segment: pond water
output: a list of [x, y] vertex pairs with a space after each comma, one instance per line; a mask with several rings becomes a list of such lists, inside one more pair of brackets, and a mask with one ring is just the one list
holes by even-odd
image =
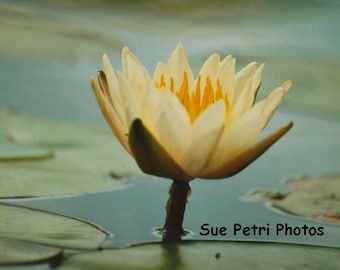
[[[235, 222], [247, 226], [258, 225], [272, 227], [279, 223], [287, 223], [291, 226], [325, 226], [325, 234], [319, 237], [297, 236], [235, 235], [219, 236], [220, 239], [266, 240], [334, 246], [340, 246], [339, 226], [316, 222], [276, 212], [265, 207], [263, 202], [246, 202], [239, 199], [252, 189], [259, 188], [286, 190], [282, 180], [303, 175], [318, 175], [339, 172], [340, 105], [339, 100], [340, 37], [338, 33], [340, 1], [247, 1], [197, 1], [139, 1], [135, 2], [95, 1], [48, 1], [42, 3], [22, 1], [0, 1], [0, 68], [0, 109], [14, 108], [33, 115], [77, 121], [106, 127], [89, 86], [89, 78], [101, 68], [101, 54], [107, 52], [117, 70], [121, 67], [120, 58], [121, 48], [126, 45], [134, 52], [151, 72], [159, 60], [166, 61], [178, 42], [183, 42], [194, 71], [198, 71], [205, 58], [215, 51], [222, 55], [233, 54], [237, 59], [239, 68], [253, 60], [266, 63], [261, 90], [260, 98], [286, 79], [293, 79], [294, 85], [282, 107], [266, 130], [271, 130], [291, 120], [295, 123], [294, 129], [265, 155], [247, 169], [228, 181], [194, 181], [184, 222], [185, 228], [193, 232], [188, 238], [199, 239], [209, 239], [200, 235], [202, 224], [231, 227]], [[160, 240], [153, 232], [153, 228], [163, 225], [169, 181], [161, 179], [151, 180], [131, 179], [132, 186], [120, 191], [81, 195], [73, 197], [15, 201], [22, 204], [59, 212], [85, 219], [102, 226], [114, 234], [107, 245], [123, 246], [138, 242]]]

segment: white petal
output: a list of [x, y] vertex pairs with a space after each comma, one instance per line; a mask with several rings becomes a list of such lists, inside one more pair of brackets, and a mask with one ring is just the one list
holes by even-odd
[[128, 140], [127, 136], [128, 130], [127, 126], [123, 123], [118, 115], [117, 111], [111, 106], [111, 104], [103, 94], [96, 82], [94, 78], [91, 78], [91, 85], [95, 95], [100, 108], [102, 112], [112, 131], [123, 146], [126, 150], [127, 152], [131, 154], [131, 152], [130, 148], [128, 144]]
[[265, 64], [261, 64], [256, 70], [252, 78], [248, 78], [250, 79], [247, 84], [243, 90], [239, 90], [240, 92], [237, 100], [233, 108], [233, 115], [237, 117], [238, 116], [239, 116], [246, 111], [253, 105], [257, 92], [258, 88], [260, 85], [262, 73]]
[[134, 90], [132, 86], [122, 73], [118, 73], [117, 76], [119, 87], [120, 95], [122, 98], [122, 107], [124, 108], [125, 112], [125, 117], [128, 128], [130, 128], [131, 122], [137, 118], [140, 118], [140, 106], [141, 100], [138, 99]]
[[149, 127], [154, 125], [155, 122], [158, 115], [162, 108], [162, 96], [164, 93], [160, 91], [153, 86], [149, 86], [151, 87], [147, 88], [142, 99], [141, 106], [141, 119], [143, 119], [143, 121], [144, 125]]
[[174, 88], [176, 92], [180, 87], [182, 83], [184, 73], [188, 74], [187, 75], [188, 80], [188, 84], [191, 85], [193, 84], [194, 80], [193, 74], [184, 50], [183, 45], [179, 43], [176, 48], [173, 52], [167, 64], [169, 68], [170, 72], [170, 75], [173, 77], [174, 81]]
[[222, 59], [220, 65], [221, 69], [222, 69], [227, 66], [227, 67], [231, 65], [234, 65], [235, 63], [235, 58], [232, 57], [232, 55], [228, 55]]
[[160, 104], [160, 110], [156, 111], [157, 115], [153, 126], [146, 126], [150, 131], [159, 142], [175, 161], [178, 162], [187, 148], [189, 144], [190, 132], [190, 121], [188, 115], [186, 111], [176, 97], [172, 94], [168, 93], [164, 93], [162, 96], [162, 100]]
[[146, 85], [150, 85], [151, 79], [147, 71], [144, 66], [143, 66], [135, 55], [126, 47], [123, 50], [122, 56], [123, 60], [123, 73], [126, 78], [129, 82], [136, 93], [137, 97], [139, 98], [143, 95]]
[[155, 85], [158, 88], [160, 88], [162, 79], [164, 80], [164, 86], [161, 86], [167, 88], [165, 89], [170, 89], [170, 71], [168, 67], [164, 63], [160, 62], [159, 62], [156, 67], [153, 76], [153, 81]]
[[253, 118], [251, 122], [250, 119], [245, 119], [249, 121], [236, 122], [232, 125], [224, 129], [218, 144], [214, 152], [206, 169], [206, 173], [207, 172], [213, 171], [228, 160], [232, 159], [250, 146], [256, 139], [259, 133], [257, 128], [262, 122], [258, 119], [254, 119]]
[[266, 99], [258, 103], [243, 115], [228, 126], [224, 130], [217, 148], [212, 157], [210, 165], [208, 167], [207, 171], [212, 171], [221, 164], [227, 162], [227, 160], [232, 159], [246, 149], [251, 146], [269, 121], [277, 108], [280, 104], [291, 85], [291, 81], [287, 81], [279, 87], [272, 91]]
[[[237, 117], [243, 113], [243, 112], [249, 108], [250, 107], [246, 105], [249, 104], [248, 100], [251, 99], [253, 100], [254, 94], [252, 94], [252, 92], [253, 78], [257, 68], [257, 64], [254, 62], [249, 64], [235, 75], [235, 85], [234, 96], [232, 102], [233, 117]], [[249, 103], [252, 104], [252, 102]]]
[[113, 108], [117, 114], [117, 116], [122, 124], [127, 130], [128, 128], [124, 111], [123, 108], [123, 104], [119, 89], [119, 85], [118, 80], [110, 62], [109, 58], [104, 53], [103, 60], [103, 65], [105, 77], [108, 86], [108, 90], [104, 93], [108, 99], [111, 103]]
[[260, 115], [266, 119], [262, 128], [264, 128], [267, 123], [268, 123], [275, 111], [281, 103], [284, 97], [290, 88], [292, 84], [292, 80], [291, 82], [290, 80], [285, 82], [280, 86], [275, 89], [263, 100], [257, 103], [249, 110], [248, 110], [244, 116], [244, 118], [258, 116], [256, 115]]
[[[251, 91], [250, 96], [250, 97], [255, 96], [256, 93], [255, 93], [261, 82], [263, 69], [264, 69], [264, 64], [261, 64], [257, 69], [253, 78], [253, 82]], [[252, 101], [251, 104], [253, 103]]]
[[215, 170], [208, 173], [204, 172], [196, 177], [207, 179], [219, 179], [233, 176], [245, 168], [253, 162], [273, 145], [277, 141], [289, 131], [293, 127], [293, 122], [291, 122], [284, 126], [283, 126], [259, 142], [253, 145], [245, 151], [236, 156], [232, 159], [228, 160]]
[[219, 75], [220, 80], [223, 88], [222, 87], [223, 92], [227, 94], [229, 101], [232, 102], [233, 100], [234, 94], [234, 90], [235, 70], [235, 59], [230, 56], [225, 57], [221, 62], [221, 69]]
[[192, 128], [192, 135], [189, 148], [183, 157], [182, 161], [180, 163], [183, 168], [191, 175], [197, 175], [204, 169], [208, 162], [217, 145], [224, 124], [225, 114], [225, 105], [223, 101], [219, 101], [212, 105], [200, 115], [200, 116], [195, 122]]
[[109, 59], [105, 53], [103, 56], [103, 70], [106, 76], [107, 81], [110, 92], [110, 98], [113, 100], [117, 100], [120, 102], [121, 102], [121, 98], [119, 94], [118, 87], [118, 82], [116, 76], [116, 75]]
[[199, 74], [201, 77], [201, 84], [200, 88], [203, 90], [205, 86], [207, 78], [209, 77], [211, 82], [214, 89], [216, 89], [216, 83], [218, 74], [219, 76], [220, 66], [220, 58], [218, 54], [213, 54], [206, 60], [201, 69], [199, 73]]

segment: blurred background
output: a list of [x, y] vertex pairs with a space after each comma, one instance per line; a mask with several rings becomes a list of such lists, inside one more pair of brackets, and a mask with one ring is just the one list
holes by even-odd
[[283, 81], [291, 78], [294, 82], [293, 89], [286, 98], [284, 110], [316, 116], [339, 118], [340, 112], [339, 100], [340, 36], [337, 31], [340, 21], [340, 2], [336, 0], [321, 1], [315, 0], [292, 1], [245, 0], [237, 1], [189, 1], [152, 0], [146, 1], [110, 1], [106, 0], [65, 1], [42, 0], [38, 1], [9, 1], [0, 0], [0, 109], [8, 108], [21, 110], [30, 114], [92, 122], [103, 123], [89, 85], [89, 78], [101, 68], [101, 55], [107, 53], [116, 69], [121, 68], [121, 49], [127, 45], [139, 58], [151, 74], [158, 61], [166, 61], [178, 42], [182, 42], [191, 62], [193, 70], [197, 72], [207, 56], [216, 51], [223, 56], [231, 54], [237, 58], [238, 70], [252, 60], [266, 64], [260, 96], [262, 97]]

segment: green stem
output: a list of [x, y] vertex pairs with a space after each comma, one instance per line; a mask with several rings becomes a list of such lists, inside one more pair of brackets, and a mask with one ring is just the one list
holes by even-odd
[[182, 225], [188, 196], [190, 195], [190, 190], [189, 182], [185, 181], [180, 181], [174, 180], [172, 184], [169, 189], [169, 198], [166, 207], [166, 212], [167, 214], [164, 226], [163, 227], [163, 241], [166, 242], [177, 241], [181, 240], [181, 237], [185, 234]]

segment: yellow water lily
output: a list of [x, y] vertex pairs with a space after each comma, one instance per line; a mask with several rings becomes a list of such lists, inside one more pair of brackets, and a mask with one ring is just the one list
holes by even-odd
[[263, 100], [255, 103], [256, 95], [260, 87], [263, 64], [258, 66], [254, 61], [236, 73], [235, 68], [235, 58], [229, 55], [222, 59], [218, 54], [213, 54], [207, 59], [196, 77], [193, 74], [182, 45], [178, 44], [167, 64], [159, 62], [152, 77], [137, 58], [128, 48], [124, 48], [122, 54], [122, 72], [115, 72], [107, 56], [103, 55], [103, 70], [98, 73], [98, 85], [94, 78], [91, 79], [91, 84], [102, 112], [113, 132], [126, 151], [132, 155], [143, 172], [180, 181], [189, 181], [195, 178], [218, 179], [229, 177], [237, 173], [250, 164], [286, 133], [292, 126], [291, 122], [280, 128], [270, 135], [257, 142], [259, 136], [280, 104], [292, 83], [287, 81], [275, 89]]

